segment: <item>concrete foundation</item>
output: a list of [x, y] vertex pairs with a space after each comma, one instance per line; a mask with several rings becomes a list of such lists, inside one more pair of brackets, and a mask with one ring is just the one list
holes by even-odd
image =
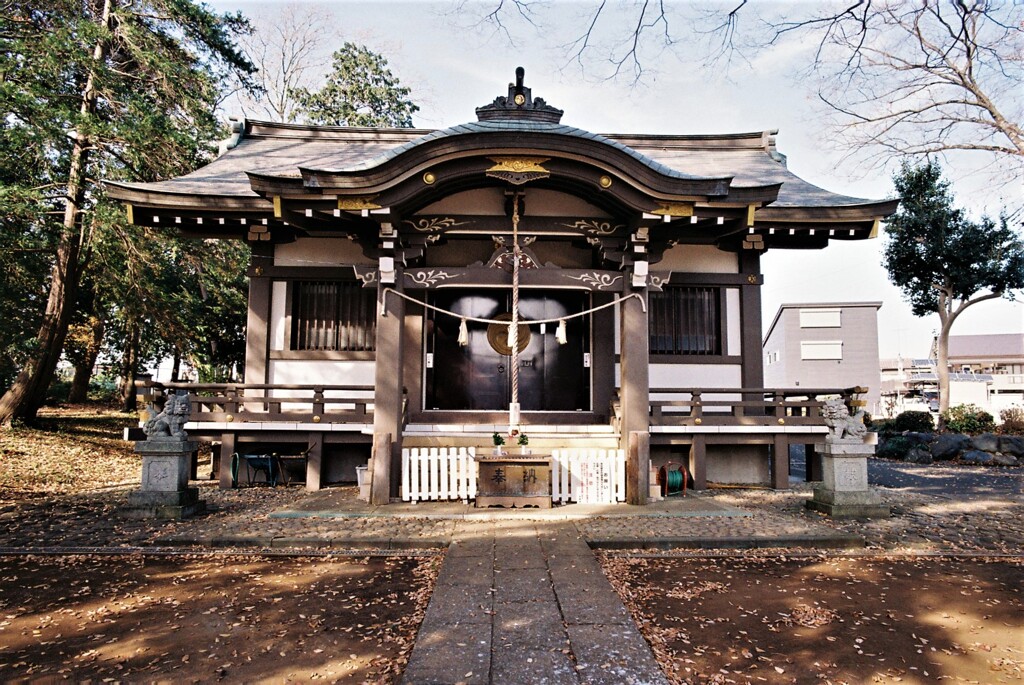
[[708, 445], [706, 449], [707, 461], [707, 480], [715, 483], [745, 485], [769, 485], [771, 481], [769, 466], [769, 449], [767, 445]]

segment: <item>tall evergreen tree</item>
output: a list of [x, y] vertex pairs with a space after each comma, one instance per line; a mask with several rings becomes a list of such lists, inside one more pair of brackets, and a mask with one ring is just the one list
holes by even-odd
[[410, 89], [401, 85], [397, 77], [392, 74], [384, 57], [362, 46], [347, 41], [333, 56], [332, 69], [323, 88], [315, 92], [302, 88], [292, 90], [292, 96], [298, 104], [297, 109], [309, 123], [322, 125], [380, 127], [413, 127], [412, 116], [420, 108], [408, 99]]
[[135, 180], [153, 180], [189, 170], [202, 160], [203, 142], [215, 137], [214, 105], [225, 79], [233, 73], [244, 80], [253, 67], [234, 45], [233, 36], [247, 27], [241, 16], [221, 16], [189, 0], [83, 0], [46, 0], [34, 2], [16, 0], [6, 3], [0, 19], [0, 130], [5, 150], [20, 140], [30, 141], [39, 152], [40, 178], [24, 177], [0, 197], [0, 215], [22, 208], [21, 233], [53, 235], [53, 252], [46, 302], [36, 335], [9, 390], [0, 398], [0, 423], [7, 424], [14, 419], [32, 420], [41, 404], [63, 348], [82, 272], [108, 219], [96, 210], [103, 202], [102, 190], [95, 181], [102, 176]]
[[887, 239], [884, 250], [884, 265], [892, 282], [900, 288], [917, 317], [937, 313], [940, 321], [936, 347], [940, 412], [945, 412], [949, 405], [948, 339], [953, 323], [966, 308], [979, 302], [1003, 297], [1014, 299], [1015, 291], [1024, 288], [1024, 239], [1010, 228], [1004, 216], [997, 222], [985, 216], [978, 222], [970, 220], [964, 211], [954, 205], [954, 199], [937, 163], [929, 162], [919, 167], [904, 164], [894, 178], [895, 189], [901, 200], [899, 210], [889, 221], [886, 229]]

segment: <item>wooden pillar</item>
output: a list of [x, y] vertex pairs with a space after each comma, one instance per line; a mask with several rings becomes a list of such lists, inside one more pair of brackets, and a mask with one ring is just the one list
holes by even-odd
[[[630, 298], [620, 304], [620, 391], [622, 406], [621, 442], [624, 449], [629, 450], [629, 435], [634, 432], [649, 433], [650, 429], [649, 416], [650, 409], [649, 396], [649, 347], [648, 318], [640, 299]], [[636, 292], [646, 299], [646, 288]]]
[[706, 464], [706, 438], [702, 435], [694, 435], [690, 450], [689, 463], [689, 470], [693, 480], [693, 488], [696, 490], [703, 490], [707, 488]]
[[646, 432], [634, 432], [629, 433], [629, 446], [627, 459], [626, 480], [626, 500], [629, 505], [647, 505], [649, 497], [650, 471], [650, 434]]
[[321, 489], [323, 481], [322, 476], [323, 440], [323, 432], [309, 433], [307, 448], [306, 475], [305, 481], [307, 491], [316, 491]]
[[788, 489], [789, 485], [789, 435], [779, 433], [775, 435], [772, 447], [772, 466], [771, 471], [772, 487], [776, 489]]
[[[615, 388], [615, 337], [604, 332], [614, 330], [615, 322], [615, 308], [608, 308], [594, 313], [591, 318], [592, 362], [592, 409], [597, 416], [597, 423], [608, 422], [612, 413], [611, 404]], [[593, 292], [592, 306], [597, 306], [611, 302], [616, 293], [607, 293]]]
[[232, 486], [232, 476], [231, 472], [232, 464], [232, 455], [236, 450], [235, 444], [236, 438], [235, 433], [224, 433], [221, 437], [220, 455], [219, 464], [219, 487], [222, 489], [230, 489]]
[[267, 384], [267, 365], [270, 315], [271, 311], [271, 282], [269, 277], [262, 275], [273, 263], [273, 246], [265, 243], [260, 243], [252, 246], [251, 266], [248, 272], [249, 278], [249, 296], [246, 335], [245, 380], [247, 384]]
[[391, 491], [390, 482], [392, 446], [391, 435], [387, 433], [375, 433], [373, 437], [370, 474], [371, 482], [370, 503], [374, 505], [384, 505], [389, 504]]
[[[741, 259], [741, 272], [748, 277], [748, 282], [741, 286], [741, 326], [742, 388], [763, 388], [764, 384], [762, 352], [761, 283], [760, 273], [759, 253], [749, 250], [743, 250], [740, 255]], [[760, 399], [751, 397], [746, 399]]]
[[[385, 286], [380, 284], [378, 292], [378, 306], [376, 350], [374, 406], [374, 447], [372, 456], [371, 481], [371, 504], [381, 505], [390, 503], [392, 460], [396, 453], [400, 454], [403, 425], [403, 335], [405, 308], [405, 300], [394, 295], [384, 296]], [[377, 447], [385, 435], [391, 448], [386, 451]], [[401, 273], [396, 280], [401, 282]]]
[[821, 455], [818, 454], [813, 443], [804, 444], [805, 456], [805, 480], [808, 482], [823, 481], [822, 462]]

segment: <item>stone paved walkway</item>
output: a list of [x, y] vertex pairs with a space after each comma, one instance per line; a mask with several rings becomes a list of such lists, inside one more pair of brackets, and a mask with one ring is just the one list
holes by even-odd
[[616, 684], [667, 683], [649, 648], [604, 575], [590, 549], [572, 524], [556, 521], [508, 521], [460, 524], [455, 532], [402, 682], [415, 685], [436, 684]]

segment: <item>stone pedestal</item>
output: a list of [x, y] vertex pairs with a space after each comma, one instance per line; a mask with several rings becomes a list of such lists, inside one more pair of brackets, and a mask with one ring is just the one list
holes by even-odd
[[808, 508], [838, 518], [887, 517], [891, 514], [888, 505], [883, 504], [879, 495], [868, 488], [867, 457], [873, 455], [877, 438], [876, 434], [870, 433], [861, 438], [850, 438], [815, 444], [816, 452], [821, 455], [822, 473], [822, 485], [815, 488], [813, 498], [805, 502]]
[[129, 504], [124, 515], [133, 518], [182, 519], [205, 511], [205, 504], [198, 496], [198, 488], [188, 486], [192, 454], [198, 449], [198, 442], [171, 438], [152, 438], [136, 443], [135, 451], [143, 456], [142, 484], [140, 490], [129, 494]]

